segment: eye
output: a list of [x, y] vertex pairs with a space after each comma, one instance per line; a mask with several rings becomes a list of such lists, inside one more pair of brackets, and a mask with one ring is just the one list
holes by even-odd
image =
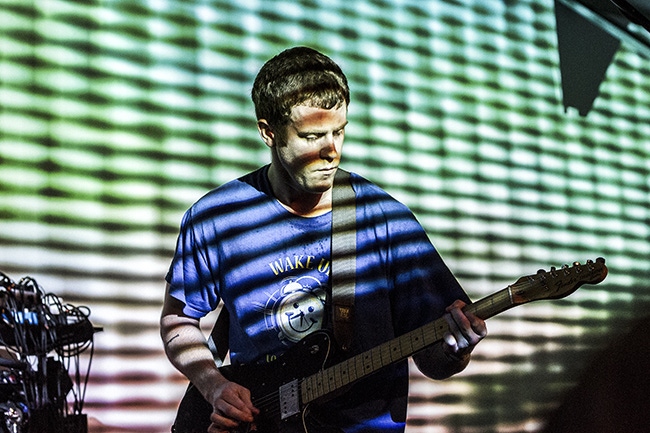
[[299, 138], [309, 141], [312, 141], [317, 139], [321, 136], [317, 133], [315, 132], [300, 132], [297, 134]]

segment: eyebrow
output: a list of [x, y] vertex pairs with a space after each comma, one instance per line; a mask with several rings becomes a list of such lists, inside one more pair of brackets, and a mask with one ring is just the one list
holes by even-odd
[[[323, 135], [327, 133], [327, 131], [317, 130], [307, 130], [301, 131], [296, 128], [295, 127], [297, 135], [302, 137], [305, 136], [313, 134], [318, 135]], [[339, 131], [343, 129], [348, 125], [349, 121], [346, 120], [342, 125], [334, 129], [334, 131]]]

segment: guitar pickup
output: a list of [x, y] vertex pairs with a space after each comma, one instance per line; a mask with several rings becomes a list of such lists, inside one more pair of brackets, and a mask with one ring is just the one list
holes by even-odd
[[297, 379], [280, 386], [279, 391], [280, 410], [281, 414], [281, 419], [284, 420], [300, 412], [299, 391], [298, 381]]

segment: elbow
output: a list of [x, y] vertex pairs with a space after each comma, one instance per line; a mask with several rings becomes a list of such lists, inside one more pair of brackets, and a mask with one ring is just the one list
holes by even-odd
[[469, 353], [460, 357], [450, 357], [442, 350], [441, 346], [433, 346], [433, 347], [417, 354], [413, 356], [414, 362], [419, 371], [430, 379], [439, 380], [443, 380], [463, 371], [469, 363], [471, 357]]

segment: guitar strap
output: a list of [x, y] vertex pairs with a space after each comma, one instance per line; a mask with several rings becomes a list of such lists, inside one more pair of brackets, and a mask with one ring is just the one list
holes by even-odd
[[[334, 185], [332, 193], [332, 225], [331, 248], [331, 299], [333, 328], [335, 339], [343, 351], [349, 350], [353, 339], [354, 304], [356, 277], [356, 197], [350, 182], [350, 173], [339, 168], [335, 176]], [[229, 345], [228, 337], [229, 323], [229, 315], [224, 306], [220, 313], [208, 339], [208, 345], [218, 366], [222, 364], [228, 351]]]
[[218, 315], [217, 319], [208, 339], [208, 345], [213, 355], [215, 362], [219, 368], [221, 367], [227, 355], [229, 348], [229, 330], [230, 320], [228, 311], [222, 303], [222, 308]]
[[343, 352], [350, 349], [353, 338], [354, 305], [356, 277], [356, 197], [350, 182], [350, 173], [339, 168], [335, 176], [332, 198], [331, 277], [332, 308], [333, 328], [335, 338]]

